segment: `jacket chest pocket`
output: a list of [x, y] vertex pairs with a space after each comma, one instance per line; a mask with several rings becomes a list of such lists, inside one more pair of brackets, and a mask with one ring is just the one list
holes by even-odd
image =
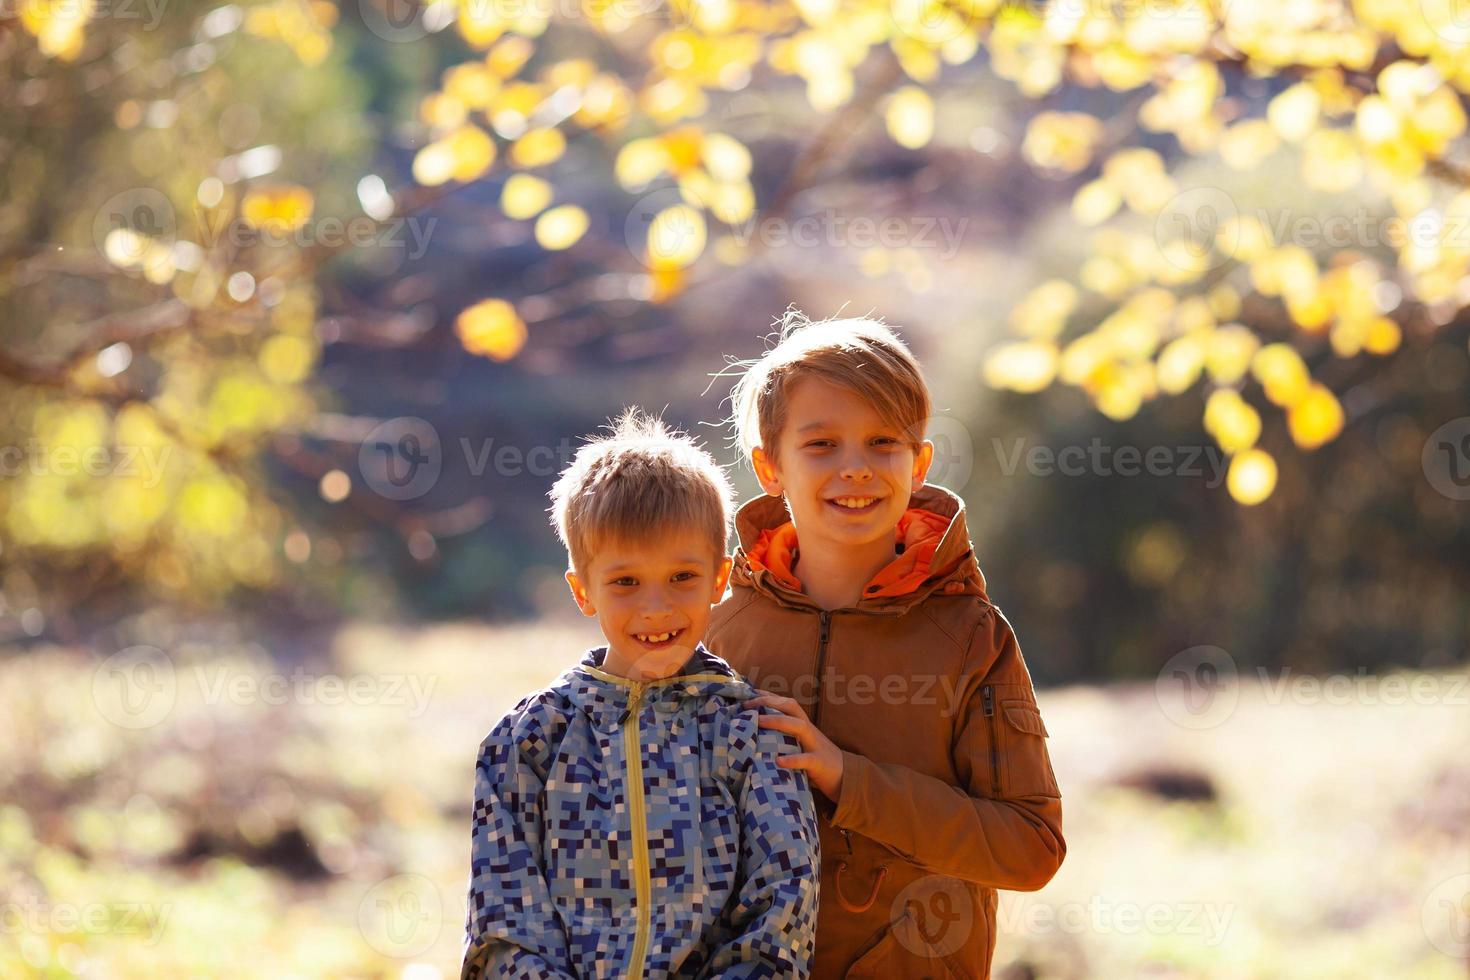
[[990, 725], [992, 785], [996, 798], [1009, 798], [1039, 796], [1060, 797], [1060, 792], [1049, 757], [1046, 741], [1048, 736], [1039, 708], [1031, 697], [987, 684], [982, 690], [984, 712]]

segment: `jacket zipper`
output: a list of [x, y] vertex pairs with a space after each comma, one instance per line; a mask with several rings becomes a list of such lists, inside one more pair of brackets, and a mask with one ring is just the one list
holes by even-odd
[[997, 733], [996, 727], [992, 686], [987, 684], [982, 687], [982, 695], [983, 715], [989, 719], [990, 735], [990, 758], [993, 798], [1000, 798], [1000, 786], [998, 762]]
[[629, 770], [627, 782], [633, 844], [633, 873], [635, 889], [636, 915], [635, 935], [628, 977], [643, 978], [651, 918], [651, 876], [647, 838], [646, 801], [644, 793], [639, 726], [640, 706], [644, 685], [636, 682], [631, 687], [628, 706], [624, 713], [624, 744]]
[[816, 696], [810, 716], [813, 725], [817, 725], [823, 698], [824, 688], [824, 667], [830, 635], [831, 612], [827, 610], [820, 610], [819, 615], [819, 642], [816, 658], [816, 677], [817, 687]]

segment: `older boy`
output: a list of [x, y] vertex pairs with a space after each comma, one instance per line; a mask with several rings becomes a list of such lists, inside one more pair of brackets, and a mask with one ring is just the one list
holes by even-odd
[[766, 495], [739, 508], [731, 593], [712, 614], [709, 646], [766, 691], [751, 702], [784, 712], [760, 723], [798, 738], [803, 751], [782, 763], [806, 772], [818, 794], [823, 894], [813, 978], [989, 977], [995, 942], [996, 889], [1038, 890], [1055, 874], [1065, 856], [1060, 799], [1032, 683], [1010, 624], [989, 598], [965, 528], [963, 502], [948, 490], [924, 483], [934, 447], [922, 437], [931, 402], [918, 363], [884, 325], [865, 318], [812, 323], [793, 313], [783, 325], [780, 343], [747, 370], [732, 392], [739, 437]]
[[774, 761], [796, 744], [790, 736], [758, 727], [758, 712], [741, 709], [755, 691], [701, 644], [712, 604], [722, 596], [731, 565], [724, 552], [733, 495], [722, 469], [689, 439], [631, 411], [617, 421], [611, 435], [584, 445], [551, 492], [554, 524], [571, 557], [566, 578], [580, 611], [596, 619], [606, 640], [544, 690], [522, 699], [482, 742], [477, 766], [468, 910], [462, 976], [537, 978], [602, 977], [776, 978], [808, 976], [817, 906], [818, 837], [806, 777]]

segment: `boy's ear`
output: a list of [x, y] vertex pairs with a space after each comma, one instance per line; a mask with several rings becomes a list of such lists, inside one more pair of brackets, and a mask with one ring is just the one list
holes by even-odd
[[935, 446], [931, 440], [926, 440], [921, 444], [920, 451], [916, 454], [913, 471], [912, 490], [916, 491], [922, 487], [926, 480], [927, 474], [933, 462]]
[[569, 570], [564, 574], [577, 606], [584, 615], [591, 617], [596, 615], [596, 609], [575, 571]]
[[726, 556], [718, 568], [712, 593], [711, 603], [716, 604], [721, 600], [733, 567], [733, 559]]
[[752, 449], [751, 458], [753, 468], [762, 489], [768, 495], [778, 497], [783, 493], [780, 478], [775, 466], [762, 447], [757, 446]]

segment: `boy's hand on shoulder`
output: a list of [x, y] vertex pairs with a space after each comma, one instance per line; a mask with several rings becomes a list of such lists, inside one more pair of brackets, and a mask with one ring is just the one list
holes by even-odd
[[841, 750], [814, 725], [796, 700], [758, 689], [758, 696], [744, 702], [744, 706], [758, 710], [762, 706], [778, 711], [779, 715], [759, 714], [757, 725], [794, 735], [804, 752], [780, 757], [776, 762], [780, 767], [806, 770], [811, 785], [835, 804], [840, 796], [843, 774], [843, 755]]

